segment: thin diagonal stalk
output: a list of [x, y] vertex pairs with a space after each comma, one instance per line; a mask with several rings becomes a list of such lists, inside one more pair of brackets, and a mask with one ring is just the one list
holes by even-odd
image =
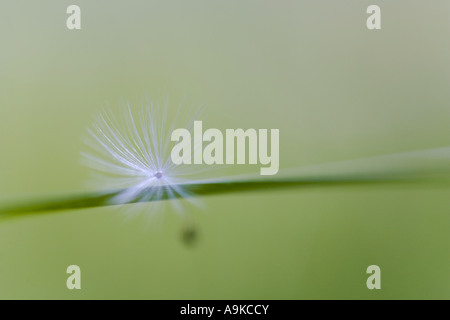
[[[419, 178], [406, 175], [395, 175], [383, 176], [378, 174], [376, 175], [363, 175], [305, 178], [263, 179], [232, 181], [234, 180], [226, 181], [199, 183], [185, 184], [179, 185], [191, 196], [203, 196], [252, 191], [270, 190], [292, 188], [325, 187], [335, 186], [401, 182], [417, 180]], [[126, 202], [111, 202], [114, 198], [125, 190], [115, 190], [115, 191], [62, 196], [58, 198], [25, 203], [27, 204], [11, 205], [0, 209], [0, 215], [8, 215], [31, 214], [35, 213], [90, 208], [139, 202], [138, 201]], [[147, 201], [157, 201], [171, 199], [175, 198], [169, 194], [168, 186], [156, 186], [143, 189], [136, 197], [136, 199], [145, 198], [145, 194], [153, 194], [157, 188], [162, 192], [163, 197], [154, 198]]]

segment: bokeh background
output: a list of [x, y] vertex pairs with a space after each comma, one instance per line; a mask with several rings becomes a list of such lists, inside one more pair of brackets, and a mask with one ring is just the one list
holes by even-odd
[[[445, 0], [431, 1], [311, 1], [136, 1], [44, 1], [1, 0], [0, 9], [0, 204], [63, 194], [86, 192], [87, 171], [79, 162], [83, 136], [99, 108], [107, 101], [115, 108], [124, 99], [138, 101], [143, 95], [156, 96], [167, 95], [176, 102], [186, 98], [186, 108], [203, 105], [207, 118], [205, 126], [223, 128], [280, 128], [281, 168], [315, 164], [450, 145], [450, 18], [450, 3]], [[202, 197], [205, 210], [191, 210], [201, 233], [195, 246], [186, 246], [180, 239], [181, 221], [168, 205], [157, 228], [146, 221], [154, 206], [144, 205], [140, 217], [127, 220], [118, 208], [88, 209], [0, 220], [0, 298], [115, 299], [313, 299], [317, 298], [366, 299], [450, 298], [450, 196], [450, 183], [425, 183], [419, 184], [316, 187]], [[370, 31], [366, 29], [366, 7], [377, 3], [382, 9], [382, 30]], [[382, 290], [371, 291], [366, 288], [366, 267], [373, 264], [382, 267]], [[66, 9], [71, 3], [81, 6], [82, 30], [70, 31], [66, 28]], [[66, 268], [73, 263], [82, 269], [82, 290], [68, 291]], [[257, 174], [258, 166], [235, 169]]]

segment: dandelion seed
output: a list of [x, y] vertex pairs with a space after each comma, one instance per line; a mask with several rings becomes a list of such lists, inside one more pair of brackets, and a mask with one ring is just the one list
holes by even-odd
[[[146, 103], [137, 114], [132, 112], [132, 108], [128, 102], [122, 117], [118, 118], [109, 110], [105, 109], [98, 114], [93, 125], [88, 129], [89, 137], [85, 142], [90, 148], [91, 152], [82, 154], [84, 163], [93, 170], [96, 184], [101, 190], [114, 189], [121, 190], [111, 199], [111, 204], [145, 202], [152, 200], [183, 198], [191, 201], [195, 201], [183, 185], [195, 182], [192, 177], [205, 168], [173, 164], [170, 155], [170, 133], [175, 127], [176, 119], [167, 127], [168, 109], [168, 100], [161, 103], [155, 102]], [[178, 213], [184, 214], [183, 210], [178, 202], [173, 202]], [[191, 128], [195, 119], [192, 119], [190, 125]], [[178, 110], [177, 119], [181, 111]], [[194, 149], [199, 146], [193, 146]]]

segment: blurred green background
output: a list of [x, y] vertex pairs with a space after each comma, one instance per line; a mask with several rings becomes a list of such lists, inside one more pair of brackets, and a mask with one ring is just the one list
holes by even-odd
[[[122, 99], [137, 100], [146, 94], [159, 97], [161, 92], [178, 102], [182, 97], [205, 108], [205, 126], [224, 128], [280, 128], [281, 168], [313, 164], [450, 145], [450, 18], [450, 1], [437, 1], [233, 1], [47, 1], [1, 0], [0, 11], [0, 202], [86, 191], [87, 170], [79, 162], [83, 136], [94, 115], [105, 101], [117, 107]], [[362, 299], [450, 298], [450, 184], [423, 183], [395, 185], [320, 187], [211, 196], [201, 199], [206, 209], [192, 212], [199, 226], [200, 238], [194, 247], [186, 247], [180, 239], [180, 220], [168, 205], [157, 226], [149, 225], [146, 215], [154, 208], [151, 203], [143, 207], [140, 217], [128, 221], [117, 208], [90, 209], [0, 220], [0, 299], [32, 298], [233, 299], [357, 298]], [[366, 29], [366, 7], [377, 3], [382, 9], [382, 30], [370, 31]], [[371, 291], [366, 288], [366, 268], [374, 263], [382, 268], [382, 290]], [[70, 31], [66, 28], [66, 7], [75, 3], [81, 7], [82, 30]], [[73, 263], [82, 269], [82, 290], [68, 291], [66, 268]], [[257, 174], [258, 166], [235, 169]]]

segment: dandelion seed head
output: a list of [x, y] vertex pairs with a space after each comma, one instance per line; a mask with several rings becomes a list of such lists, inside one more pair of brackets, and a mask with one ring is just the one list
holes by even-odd
[[[105, 107], [102, 111], [98, 113], [93, 124], [88, 130], [89, 136], [85, 141], [90, 151], [82, 153], [83, 162], [91, 169], [96, 187], [102, 190], [116, 191], [115, 195], [111, 200], [111, 204], [122, 204], [169, 199], [183, 198], [193, 202], [194, 200], [184, 185], [195, 182], [193, 178], [202, 168], [186, 165], [176, 165], [170, 160], [171, 143], [170, 133], [177, 127], [192, 128], [195, 117], [180, 126], [180, 109], [174, 120], [168, 122], [168, 101], [144, 103], [137, 111], [133, 111], [131, 104], [127, 102], [120, 117], [115, 115], [110, 109]], [[176, 201], [171, 201], [179, 214], [185, 212]]]

